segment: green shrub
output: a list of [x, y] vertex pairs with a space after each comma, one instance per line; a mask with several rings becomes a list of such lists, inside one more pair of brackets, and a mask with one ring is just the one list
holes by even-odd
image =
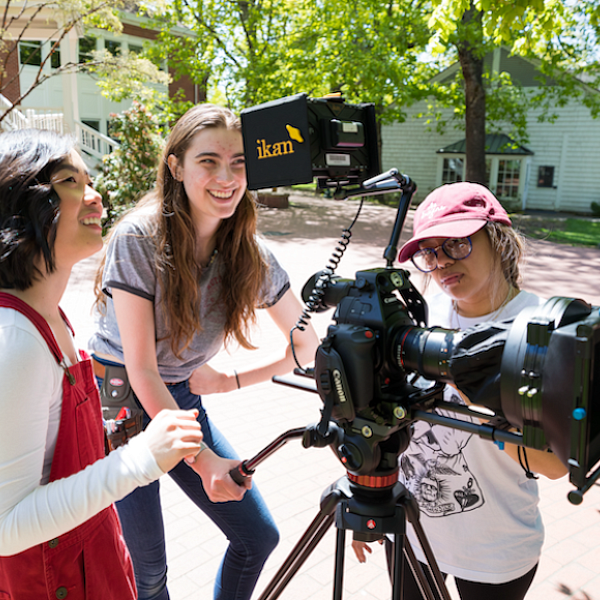
[[591, 205], [591, 209], [594, 216], [599, 216], [600, 218], [600, 203], [594, 202], [592, 202]]
[[143, 195], [154, 187], [156, 179], [158, 163], [164, 143], [161, 127], [156, 116], [152, 115], [149, 110], [138, 102], [134, 102], [131, 108], [118, 114], [111, 114], [111, 135], [121, 146], [104, 157], [102, 171], [95, 180], [96, 188], [103, 197], [103, 202], [107, 209], [107, 217], [104, 227], [108, 227], [125, 211], [133, 206]]

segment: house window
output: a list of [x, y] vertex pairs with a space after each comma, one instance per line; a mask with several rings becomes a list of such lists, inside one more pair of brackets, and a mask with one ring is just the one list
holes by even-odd
[[538, 172], [537, 187], [546, 188], [553, 188], [554, 170], [554, 166], [540, 166]]
[[509, 159], [498, 159], [498, 169], [496, 195], [503, 198], [518, 198], [520, 173], [521, 167], [521, 160]]
[[444, 158], [442, 172], [442, 184], [459, 182], [463, 181], [464, 173], [464, 159], [460, 158]]
[[138, 55], [142, 54], [143, 50], [142, 46], [129, 44], [128, 46], [128, 50], [129, 54], [133, 54]]
[[79, 43], [78, 62], [81, 64], [93, 60], [93, 53], [96, 49], [96, 38], [92, 37], [85, 37], [79, 39]]
[[100, 132], [100, 120], [92, 119], [82, 119], [82, 123], [95, 130], [96, 131]]
[[[519, 157], [503, 155], [487, 155], [485, 161], [485, 177], [484, 184], [500, 199], [511, 201], [519, 200], [523, 191], [523, 183], [526, 171], [527, 157]], [[438, 156], [438, 185], [464, 181], [466, 174], [466, 161], [464, 155], [457, 154], [453, 157], [445, 156]]]
[[42, 41], [29, 40], [19, 42], [19, 56], [20, 64], [39, 67], [42, 63], [42, 58], [41, 49]]
[[115, 57], [120, 55], [121, 53], [121, 44], [122, 43], [111, 40], [105, 40], [105, 48], [111, 55]]
[[60, 68], [61, 64], [61, 58], [60, 49], [57, 45], [56, 47], [52, 53], [50, 58], [51, 64], [51, 68], [54, 69]]

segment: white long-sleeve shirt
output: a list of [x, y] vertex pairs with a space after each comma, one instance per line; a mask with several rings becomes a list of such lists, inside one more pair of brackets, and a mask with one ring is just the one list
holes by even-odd
[[135, 437], [127, 444], [73, 476], [48, 483], [59, 426], [62, 401], [62, 381], [64, 372], [57, 364], [46, 343], [33, 324], [25, 316], [12, 309], [0, 307], [0, 556], [11, 555], [66, 533], [135, 489], [159, 478], [163, 473], [141, 436]]

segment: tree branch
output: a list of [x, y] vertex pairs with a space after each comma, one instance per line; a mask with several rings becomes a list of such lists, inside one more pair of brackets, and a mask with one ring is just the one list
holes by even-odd
[[[50, 51], [40, 65], [34, 81], [26, 93], [20, 96], [14, 104], [14, 106], [18, 106], [32, 91], [38, 87], [48, 79], [67, 70], [62, 66], [55, 69], [48, 75], [42, 76], [44, 68], [48, 61], [59, 46], [62, 41], [75, 26], [85, 18], [91, 16], [105, 8], [110, 7], [111, 3], [108, 0], [87, 11], [85, 14], [80, 14], [61, 27], [57, 27], [53, 34], [44, 39], [42, 45], [48, 43], [53, 43]], [[18, 52], [18, 45], [22, 40], [25, 33], [42, 9], [47, 7], [50, 2], [38, 5], [20, 32], [15, 42], [14, 50]], [[0, 93], [17, 80], [22, 72], [26, 62], [20, 70], [9, 80], [3, 83], [0, 89]], [[4, 72], [6, 72], [6, 67], [10, 53], [6, 54], [3, 66]], [[75, 63], [68, 63], [64, 66], [70, 69], [72, 65], [79, 66]], [[93, 60], [83, 64], [87, 66], [96, 64]], [[53, 39], [58, 33], [58, 37], [54, 42]], [[23, 14], [25, 7], [19, 15]]]
[[[18, 47], [23, 38], [24, 34], [31, 25], [34, 20], [44, 7], [44, 5], [39, 5], [22, 28], [17, 37], [14, 41], [14, 49], [17, 53], [17, 61], [19, 58], [18, 54], [19, 50]], [[24, 13], [26, 9], [26, 2], [18, 16], [12, 16], [5, 30], [7, 33], [9, 28], [15, 20], [17, 22]], [[6, 72], [6, 67], [12, 50], [6, 53], [2, 67], [3, 71]], [[8, 83], [12, 83], [16, 77], [15, 77]], [[7, 86], [3, 86], [3, 89]]]

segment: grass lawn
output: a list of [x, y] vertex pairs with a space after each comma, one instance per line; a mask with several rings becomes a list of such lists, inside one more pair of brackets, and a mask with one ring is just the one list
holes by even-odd
[[549, 233], [549, 240], [561, 243], [565, 243], [573, 245], [600, 246], [600, 221], [591, 221], [582, 219], [570, 218], [565, 221], [564, 230], [556, 230]]
[[516, 214], [511, 216], [513, 223], [522, 233], [536, 239], [544, 239], [549, 241], [577, 246], [583, 246], [600, 247], [600, 220], [576, 218], [568, 218], [564, 219], [548, 217], [531, 216]]

